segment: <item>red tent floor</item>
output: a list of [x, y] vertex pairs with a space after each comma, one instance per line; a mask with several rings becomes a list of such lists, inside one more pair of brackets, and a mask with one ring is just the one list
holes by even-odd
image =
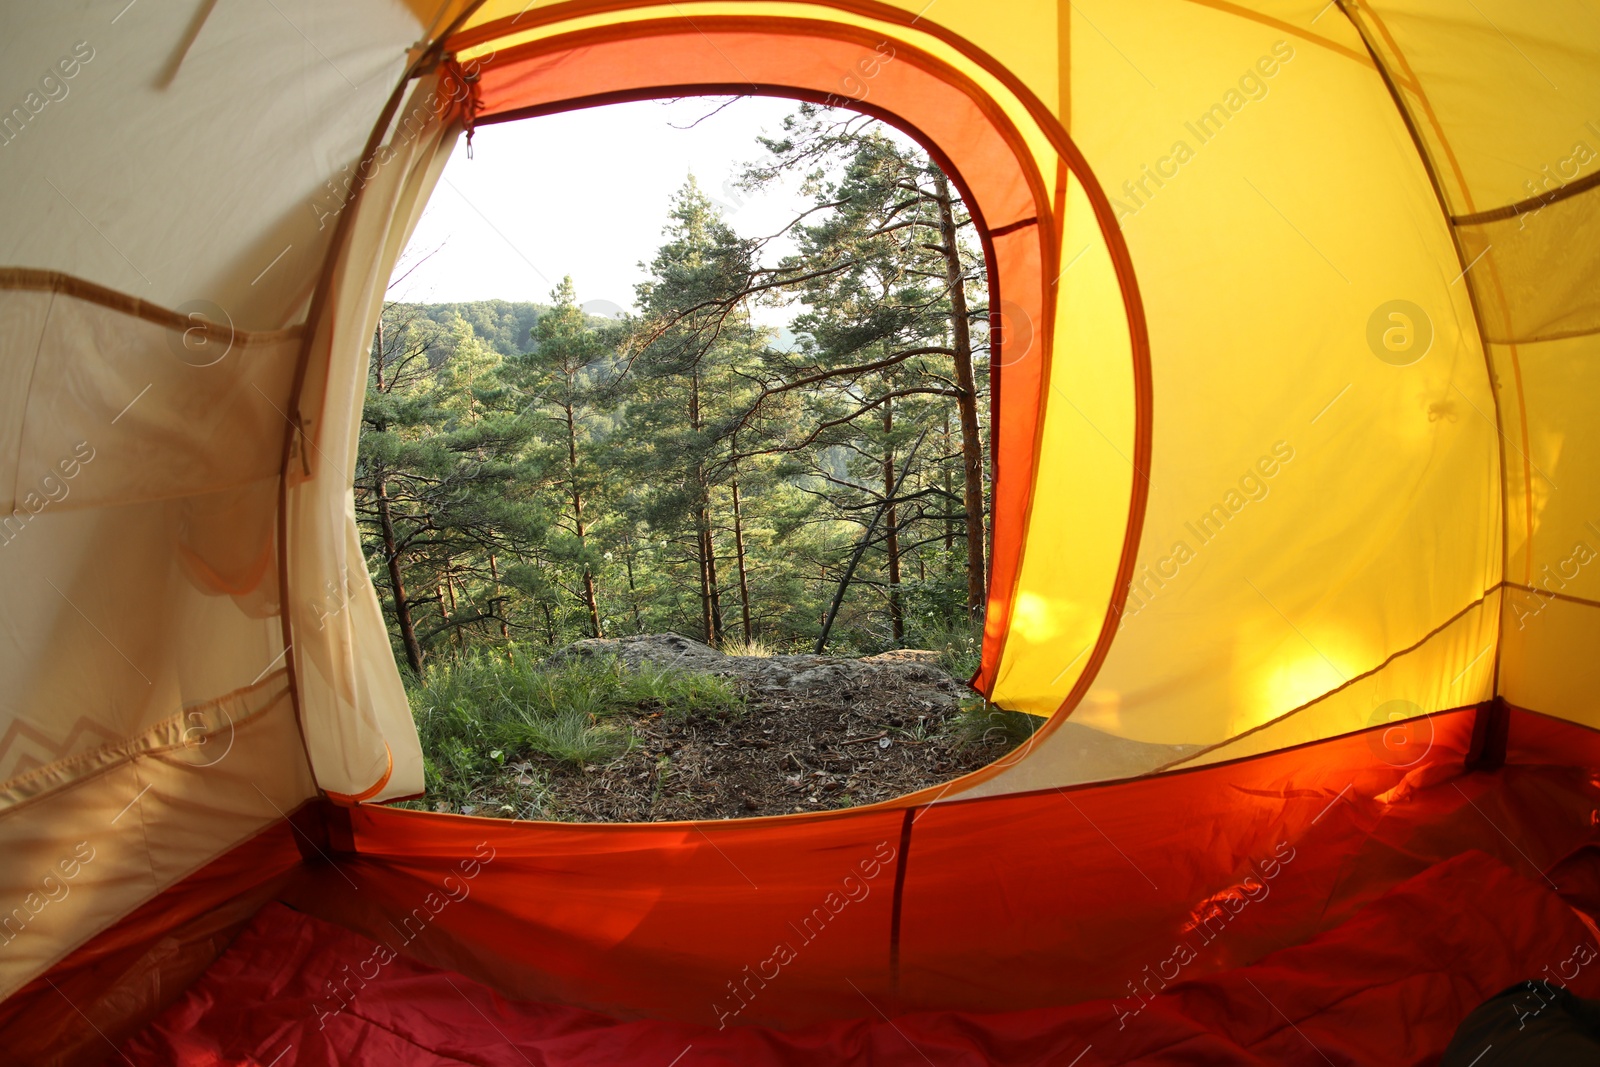
[[[234, 944], [176, 1004], [122, 1050], [135, 1065], [267, 1065], [292, 1067], [378, 1062], [401, 1067], [614, 1064], [941, 1064], [1422, 1064], [1438, 1059], [1458, 1019], [1484, 999], [1519, 980], [1548, 973], [1581, 995], [1600, 993], [1600, 966], [1593, 966], [1595, 935], [1585, 918], [1549, 888], [1473, 850], [1427, 869], [1307, 943], [1272, 953], [1256, 964], [1179, 983], [1148, 998], [989, 1015], [937, 1012], [829, 1023], [790, 1030], [735, 1026], [722, 1030], [654, 1020], [623, 1021], [567, 1006], [511, 1001], [469, 978], [393, 955], [359, 935], [273, 902], [261, 911]], [[1521, 1010], [1539, 1010], [1533, 998]]]

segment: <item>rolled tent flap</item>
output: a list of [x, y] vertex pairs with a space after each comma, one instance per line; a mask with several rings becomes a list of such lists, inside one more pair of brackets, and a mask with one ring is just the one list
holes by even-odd
[[444, 167], [460, 127], [461, 85], [436, 71], [411, 87], [389, 116], [384, 134], [356, 170], [353, 205], [341, 220], [339, 250], [318, 297], [303, 377], [291, 406], [299, 428], [290, 445], [285, 508], [289, 542], [287, 587], [302, 719], [308, 751], [320, 788], [341, 800], [374, 802], [418, 794], [423, 788], [421, 751], [357, 529], [352, 488], [372, 339], [391, 272]]

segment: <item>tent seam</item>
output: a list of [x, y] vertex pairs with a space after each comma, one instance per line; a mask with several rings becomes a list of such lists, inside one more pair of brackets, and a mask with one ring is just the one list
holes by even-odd
[[248, 331], [203, 320], [198, 322], [164, 306], [65, 272], [23, 267], [0, 267], [0, 291], [27, 292], [49, 292], [53, 298], [59, 294], [101, 306], [122, 314], [172, 330], [187, 331], [200, 328], [212, 339], [228, 342], [237, 347], [270, 344], [298, 338], [303, 334], [303, 323], [273, 330]]
[[1600, 608], [1600, 600], [1596, 600], [1563, 593], [1553, 590], [1543, 589], [1527, 584], [1506, 580], [1500, 584], [1505, 587], [1525, 591], [1540, 597], [1557, 599], [1585, 606]]
[[1371, 65], [1371, 60], [1355, 50], [1285, 21], [1221, 0], [1187, 0], [1191, 4], [1212, 9], [1289, 33], [1313, 44], [1318, 45], [1363, 65]]
[[1554, 203], [1566, 200], [1600, 186], [1600, 172], [1572, 180], [1564, 185], [1537, 195], [1496, 208], [1452, 217], [1452, 222], [1457, 225], [1475, 225], [1506, 220], [1528, 213], [1540, 210]]
[[918, 805], [904, 808], [891, 909], [891, 919], [888, 951], [889, 957], [890, 987], [897, 1001], [899, 997], [904, 888], [907, 880], [909, 855]]
[[[1435, 163], [1392, 73], [1388, 70], [1352, 5], [1359, 8], [1364, 0], [1335, 0], [1365, 45], [1407, 131], [1434, 192], [1464, 277], [1471, 268]], [[1492, 351], [1479, 298], [1469, 278], [1465, 293], [1478, 335], [1490, 395], [1494, 405], [1500, 503], [1500, 569], [1498, 587], [1509, 578], [1509, 496], [1504, 418]], [[1414, 85], [1456, 175], [1469, 209], [1473, 207], [1470, 191], [1419, 83], [1380, 20], [1380, 28]], [[1502, 607], [1493, 662], [1492, 692], [1498, 695], [1503, 654], [1504, 611]], [[1521, 402], [1520, 369], [1516, 369], [1518, 397]], [[1514, 344], [1510, 348], [1514, 369], [1517, 361]], [[1525, 409], [1521, 428], [1526, 435]], [[1527, 549], [1532, 554], [1531, 529]], [[1527, 518], [1531, 524], [1531, 499]]]
[[52, 289], [41, 324], [22, 406], [22, 419], [18, 435], [18, 451], [13, 473], [10, 506], [7, 513], [15, 510], [17, 498], [17, 488], [20, 483], [22, 472], [22, 461], [26, 451], [28, 421], [27, 416], [32, 405], [33, 391], [43, 343], [52, 317], [56, 293]]
[[[146, 739], [182, 723], [193, 713], [219, 707], [225, 702], [239, 700], [282, 673], [281, 669], [262, 681], [199, 704], [183, 707], [118, 745], [102, 745], [76, 755], [35, 767], [0, 782], [0, 793], [54, 771], [67, 771], [109, 751], [116, 754], [101, 767], [76, 777], [55, 788], [41, 792], [0, 808], [0, 821], [9, 818], [15, 813], [65, 791], [104, 776], [122, 766], [189, 747], [189, 743], [161, 744], [141, 749], [137, 747]], [[284, 689], [253, 711], [230, 722], [233, 727], [252, 722], [273, 710], [288, 690]], [[216, 736], [220, 730], [207, 730], [206, 737]]]

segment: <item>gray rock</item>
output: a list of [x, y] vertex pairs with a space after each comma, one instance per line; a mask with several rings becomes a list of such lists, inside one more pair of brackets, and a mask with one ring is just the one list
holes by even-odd
[[928, 650], [898, 650], [860, 659], [803, 654], [760, 657], [727, 655], [701, 642], [679, 634], [669, 633], [580, 640], [557, 652], [546, 661], [550, 666], [576, 659], [616, 658], [630, 668], [650, 667], [700, 671], [733, 678], [763, 693], [793, 693], [814, 697], [833, 696], [846, 703], [871, 690], [889, 687], [934, 709], [956, 706], [968, 688], [936, 665], [938, 653]]

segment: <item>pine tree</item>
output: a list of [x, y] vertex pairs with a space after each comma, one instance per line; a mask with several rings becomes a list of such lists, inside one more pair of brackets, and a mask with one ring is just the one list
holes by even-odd
[[563, 556], [577, 572], [578, 595], [587, 614], [589, 635], [598, 639], [604, 631], [595, 575], [603, 559], [591, 541], [591, 527], [595, 524], [600, 474], [590, 453], [593, 418], [600, 413], [595, 377], [609, 369], [614, 353], [614, 339], [592, 325], [576, 304], [572, 280], [569, 276], [551, 293], [552, 304], [532, 328], [533, 351], [508, 362], [502, 376], [526, 402], [527, 417], [541, 421], [533, 458], [562, 499], [558, 521], [570, 539]]
[[691, 176], [672, 201], [664, 242], [650, 266], [651, 278], [637, 288], [642, 314], [629, 339], [630, 425], [650, 436], [655, 446], [639, 457], [663, 478], [647, 507], [653, 523], [673, 536], [692, 535], [691, 555], [700, 592], [700, 625], [708, 644], [721, 644], [724, 628], [717, 517], [718, 489], [737, 476], [728, 451], [730, 419], [750, 390], [743, 371], [761, 358], [767, 334], [754, 326], [737, 296], [748, 286], [750, 246], [727, 225]]

